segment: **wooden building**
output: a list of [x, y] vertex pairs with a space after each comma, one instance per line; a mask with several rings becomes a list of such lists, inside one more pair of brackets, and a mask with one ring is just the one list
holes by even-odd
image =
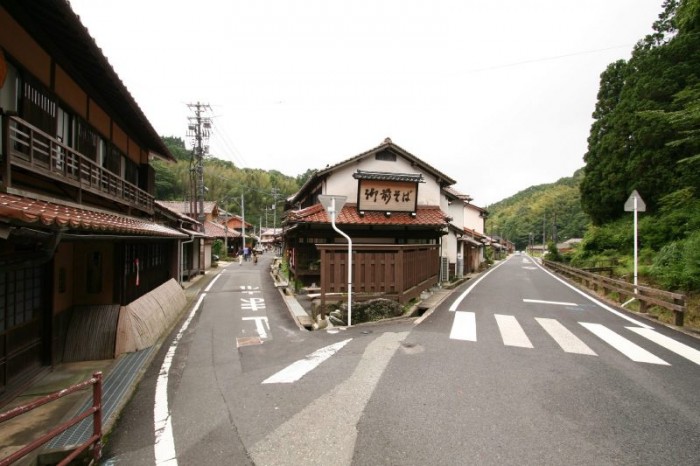
[[[117, 322], [123, 307], [178, 277], [180, 242], [190, 237], [159, 214], [154, 202], [155, 184], [151, 158], [175, 160], [66, 0], [0, 1], [0, 232], [0, 402], [6, 400], [44, 370], [63, 361], [114, 357]], [[101, 321], [99, 335], [89, 331], [83, 320], [96, 317]]]

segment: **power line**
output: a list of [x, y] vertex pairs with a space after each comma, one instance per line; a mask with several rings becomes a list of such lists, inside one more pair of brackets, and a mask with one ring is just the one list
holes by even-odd
[[548, 57], [544, 57], [509, 63], [474, 69], [465, 70], [468, 72], [477, 72], [495, 70], [523, 65], [557, 60], [565, 58], [596, 53], [624, 48], [628, 48], [634, 45], [621, 45], [598, 49], [589, 50]]
[[234, 162], [238, 162], [242, 167], [250, 165], [240, 151], [235, 145], [225, 130], [219, 126], [214, 123], [214, 127], [217, 135], [222, 136], [218, 139], [222, 142], [229, 153]]

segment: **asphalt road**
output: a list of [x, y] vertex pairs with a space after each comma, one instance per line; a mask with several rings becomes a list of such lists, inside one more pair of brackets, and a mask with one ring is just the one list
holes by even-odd
[[419, 324], [412, 319], [311, 332], [298, 329], [269, 277], [266, 258], [259, 263], [232, 264], [219, 275], [162, 348], [121, 417], [105, 449], [105, 464], [232, 465], [316, 465], [595, 464], [641, 464], [696, 465], [700, 456], [700, 341], [603, 306], [554, 278], [527, 257], [516, 255], [462, 286]]

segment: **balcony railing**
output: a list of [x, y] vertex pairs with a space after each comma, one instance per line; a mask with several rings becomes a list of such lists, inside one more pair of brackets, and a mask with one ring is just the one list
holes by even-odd
[[148, 213], [153, 213], [154, 205], [154, 197], [147, 192], [130, 183], [71, 148], [18, 117], [5, 117], [6, 151], [10, 164], [73, 186], [83, 191], [98, 195], [141, 210]]

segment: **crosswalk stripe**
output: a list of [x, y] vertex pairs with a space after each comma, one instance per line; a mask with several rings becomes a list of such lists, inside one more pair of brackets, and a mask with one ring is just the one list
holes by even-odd
[[554, 319], [544, 318], [536, 318], [536, 320], [543, 328], [556, 342], [565, 352], [572, 353], [597, 356], [597, 354], [558, 321]]
[[652, 341], [677, 354], [699, 365], [700, 365], [700, 351], [697, 350], [650, 329], [634, 327], [625, 327], [628, 329]]
[[515, 317], [510, 315], [504, 315], [494, 314], [505, 345], [510, 346], [514, 346], [526, 348], [533, 348], [533, 346]]
[[469, 341], [476, 341], [476, 333], [475, 312], [456, 311], [450, 335], [450, 339]]
[[600, 324], [588, 323], [581, 322], [580, 324], [630, 359], [636, 362], [642, 362], [663, 365], [669, 365], [669, 364], [646, 350], [609, 329]]

